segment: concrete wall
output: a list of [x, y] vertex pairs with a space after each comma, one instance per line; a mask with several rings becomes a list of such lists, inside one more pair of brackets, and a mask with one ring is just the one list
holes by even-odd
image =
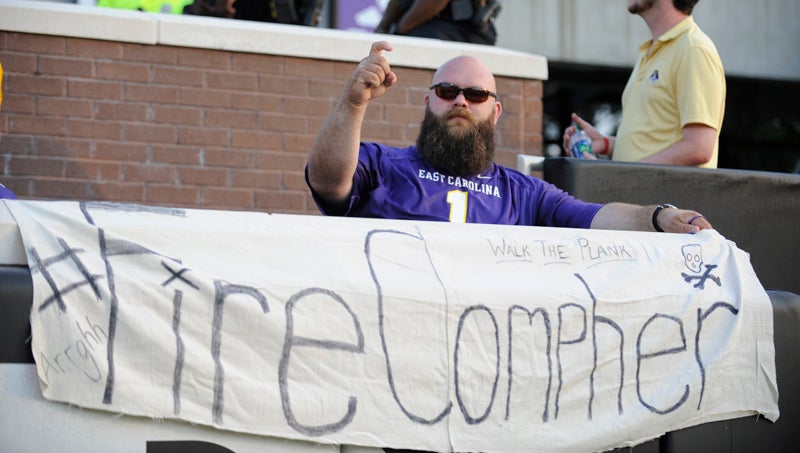
[[[634, 66], [638, 45], [651, 37], [641, 17], [628, 14], [625, 0], [505, 0], [497, 24], [499, 31], [498, 46], [545, 56], [551, 61], [614, 66]], [[796, 47], [800, 40], [800, 0], [702, 0], [696, 6], [693, 15], [700, 26], [716, 44], [728, 75], [771, 79], [800, 81], [800, 61]]]
[[[3, 102], [0, 112], [0, 180], [21, 198], [99, 200], [157, 205], [295, 213], [317, 213], [304, 181], [303, 170], [313, 138], [359, 60], [368, 54], [373, 34], [212, 18], [155, 14], [57, 3], [0, 1], [0, 61], [4, 67]], [[517, 153], [542, 154], [542, 80], [547, 78], [546, 60], [539, 56], [486, 46], [478, 46], [394, 36], [395, 51], [388, 55], [400, 82], [369, 108], [363, 139], [405, 146], [415, 141], [423, 111], [422, 102], [435, 67], [462, 52], [477, 55], [497, 74], [504, 114], [497, 129], [498, 163], [514, 167]]]

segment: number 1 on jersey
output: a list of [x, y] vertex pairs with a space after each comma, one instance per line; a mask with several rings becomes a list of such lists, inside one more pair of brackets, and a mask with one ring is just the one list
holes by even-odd
[[450, 212], [449, 221], [452, 223], [466, 223], [467, 209], [468, 193], [460, 190], [455, 190], [447, 192], [447, 201], [450, 206]]

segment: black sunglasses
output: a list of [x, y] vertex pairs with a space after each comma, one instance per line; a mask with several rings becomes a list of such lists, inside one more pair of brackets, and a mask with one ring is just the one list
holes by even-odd
[[497, 94], [486, 89], [466, 88], [462, 88], [451, 83], [443, 82], [433, 85], [429, 89], [435, 89], [435, 94], [440, 98], [446, 100], [451, 100], [456, 98], [459, 94], [463, 92], [465, 99], [472, 103], [482, 103], [488, 100], [489, 96], [497, 98]]

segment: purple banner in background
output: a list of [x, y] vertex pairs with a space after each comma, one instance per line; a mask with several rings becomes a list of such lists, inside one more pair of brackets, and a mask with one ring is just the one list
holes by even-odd
[[336, 29], [367, 32], [371, 33], [378, 24], [388, 3], [388, 0], [338, 0], [336, 12]]

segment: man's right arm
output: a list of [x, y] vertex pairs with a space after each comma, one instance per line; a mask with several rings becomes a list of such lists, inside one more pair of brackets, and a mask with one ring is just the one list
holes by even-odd
[[404, 34], [417, 27], [429, 21], [441, 12], [448, 6], [449, 0], [415, 0], [411, 7], [404, 14], [398, 22], [397, 28], [398, 34]]
[[312, 189], [329, 205], [333, 208], [341, 207], [346, 203], [352, 189], [353, 177], [357, 166], [361, 132], [361, 128], [369, 101], [381, 95], [398, 80], [381, 52], [393, 50], [389, 42], [381, 41], [373, 44], [369, 56], [362, 60], [350, 80], [345, 92], [326, 119], [312, 146], [307, 169], [308, 182]]
[[392, 27], [396, 25], [405, 12], [405, 4], [404, 0], [390, 0], [385, 9], [384, 13], [380, 22], [373, 32], [387, 34], [393, 32]]

